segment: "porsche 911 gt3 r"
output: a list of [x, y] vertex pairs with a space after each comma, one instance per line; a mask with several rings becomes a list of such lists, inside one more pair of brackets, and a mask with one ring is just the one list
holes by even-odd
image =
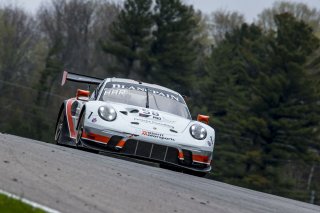
[[92, 149], [102, 151], [112, 151], [124, 155], [133, 156], [172, 165], [205, 174], [211, 170], [212, 155], [214, 146], [215, 134], [214, 129], [207, 125], [209, 117], [201, 115], [199, 115], [197, 121], [192, 120], [187, 106], [184, 100], [180, 94], [167, 88], [152, 84], [145, 83], [128, 79], [114, 78], [99, 79], [72, 73], [64, 72], [62, 82], [62, 86], [67, 80], [90, 84], [94, 84], [98, 85], [91, 95], [89, 91], [83, 90], [78, 90], [75, 98], [66, 99], [60, 109], [56, 125], [55, 138], [56, 143]]

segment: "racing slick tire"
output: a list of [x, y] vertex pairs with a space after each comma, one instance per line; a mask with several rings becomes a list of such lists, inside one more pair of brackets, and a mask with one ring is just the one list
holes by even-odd
[[65, 110], [64, 108], [59, 112], [58, 119], [56, 125], [55, 131], [55, 135], [54, 139], [56, 144], [61, 146], [66, 138], [67, 130], [67, 120], [65, 114]]
[[81, 139], [83, 133], [84, 119], [84, 112], [81, 112], [78, 123], [76, 130], [77, 129], [76, 143], [76, 147], [78, 148], [81, 147], [82, 144]]

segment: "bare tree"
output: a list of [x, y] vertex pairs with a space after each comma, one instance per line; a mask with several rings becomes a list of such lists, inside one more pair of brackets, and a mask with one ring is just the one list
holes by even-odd
[[307, 4], [302, 3], [298, 3], [287, 1], [280, 1], [274, 3], [273, 7], [269, 9], [265, 9], [262, 13], [258, 15], [259, 19], [258, 18], [258, 23], [266, 32], [270, 29], [274, 29], [276, 25], [275, 24], [274, 16], [277, 14], [286, 13], [290, 13], [296, 18], [303, 21], [311, 26], [315, 32], [319, 32], [320, 30], [320, 11], [315, 8], [311, 8], [306, 5]]
[[85, 72], [90, 67], [90, 51], [91, 37], [92, 18], [94, 11], [94, 2], [82, 0], [73, 0], [69, 1], [63, 0], [53, 0], [52, 5], [45, 7], [41, 7], [38, 16], [41, 30], [46, 38], [48, 42], [49, 55], [47, 60], [58, 60], [61, 62], [61, 66], [80, 72]]
[[117, 11], [117, 6], [104, 0], [95, 1], [87, 0], [52, 0], [50, 5], [42, 5], [38, 12], [37, 17], [39, 21], [39, 26], [43, 36], [47, 43], [47, 48], [48, 52], [46, 60], [46, 66], [41, 74], [40, 85], [44, 91], [51, 91], [60, 74], [63, 69], [80, 73], [94, 75], [93, 72], [103, 66], [105, 59], [96, 60], [100, 50], [98, 47], [98, 40], [107, 35], [107, 28], [116, 15]]
[[6, 81], [17, 81], [22, 79], [25, 80], [30, 76], [31, 76], [29, 72], [32, 72], [33, 64], [32, 60], [33, 48], [36, 44], [36, 34], [33, 28], [35, 22], [33, 18], [25, 13], [23, 10], [17, 7], [9, 6], [0, 9], [0, 76], [1, 80]]
[[113, 65], [115, 62], [112, 56], [106, 54], [102, 51], [102, 47], [101, 42], [111, 37], [110, 31], [110, 27], [113, 22], [117, 19], [121, 8], [120, 4], [116, 4], [105, 0], [98, 1], [96, 11], [94, 15], [94, 22], [92, 30], [92, 36], [95, 41], [94, 46], [95, 44], [95, 50], [93, 54], [92, 62], [98, 66], [94, 66], [94, 72], [98, 75], [105, 76], [106, 74], [110, 74], [109, 69], [110, 66], [115, 66]]
[[241, 26], [245, 21], [244, 15], [237, 12], [233, 12], [222, 10], [217, 10], [210, 15], [208, 19], [208, 23], [210, 27], [211, 31], [211, 35], [216, 43], [218, 43], [224, 39], [226, 33], [231, 32], [235, 29]]

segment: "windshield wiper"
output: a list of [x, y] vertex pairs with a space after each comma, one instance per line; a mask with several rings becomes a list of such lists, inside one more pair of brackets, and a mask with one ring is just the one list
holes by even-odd
[[146, 97], [147, 95], [146, 104], [146, 108], [149, 108], [149, 91], [147, 87], [146, 89]]

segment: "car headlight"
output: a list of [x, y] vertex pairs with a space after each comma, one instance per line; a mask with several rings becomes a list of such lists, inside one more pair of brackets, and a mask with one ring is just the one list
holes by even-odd
[[190, 133], [192, 136], [193, 137], [198, 140], [202, 140], [206, 138], [207, 134], [207, 132], [205, 128], [198, 124], [195, 124], [191, 126], [190, 129]]
[[117, 114], [114, 108], [109, 106], [101, 106], [100, 108], [99, 106], [98, 112], [99, 116], [103, 119], [107, 121], [112, 121], [116, 119], [117, 115]]

